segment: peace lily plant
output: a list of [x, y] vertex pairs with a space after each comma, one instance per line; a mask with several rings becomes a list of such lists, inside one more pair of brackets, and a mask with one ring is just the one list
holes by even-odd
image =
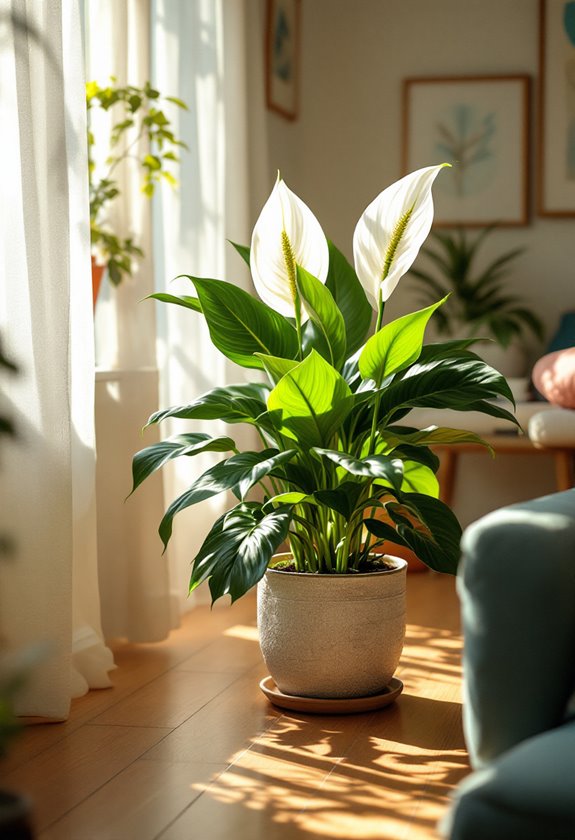
[[[260, 450], [240, 451], [232, 437], [189, 432], [150, 446], [134, 455], [133, 488], [171, 459], [212, 451], [225, 454], [223, 460], [206, 470], [167, 510], [158, 529], [165, 547], [170, 539], [175, 514], [217, 494], [232, 491], [238, 503], [216, 520], [193, 562], [190, 591], [207, 579], [213, 600], [227, 594], [235, 601], [262, 578], [275, 553], [288, 541], [294, 571], [341, 575], [368, 569], [373, 553], [389, 540], [411, 548], [430, 568], [453, 574], [457, 569], [461, 529], [455, 515], [438, 499], [437, 458], [431, 448], [434, 444], [485, 443], [473, 433], [434, 426], [421, 430], [402, 424], [413, 407], [477, 411], [516, 422], [499, 398], [514, 401], [505, 379], [470, 350], [471, 339], [423, 345], [424, 331], [433, 312], [447, 300], [385, 323], [385, 303], [413, 262], [431, 227], [433, 217], [432, 184], [445, 164], [417, 170], [381, 192], [360, 217], [353, 239], [355, 269], [326, 237], [312, 212], [279, 177], [254, 229], [250, 248], [234, 245], [249, 266], [259, 299], [228, 282], [189, 276], [197, 296], [152, 295], [157, 299], [189, 308], [205, 317], [213, 344], [235, 364], [258, 371], [256, 382], [212, 389], [189, 404], [153, 413], [147, 426], [171, 417], [252, 424], [262, 441]], [[374, 309], [376, 314], [375, 331], [368, 339]], [[270, 383], [260, 382], [262, 370]]]

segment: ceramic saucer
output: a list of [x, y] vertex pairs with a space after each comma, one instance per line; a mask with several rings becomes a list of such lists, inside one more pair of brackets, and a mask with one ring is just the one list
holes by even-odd
[[271, 676], [267, 676], [259, 682], [261, 690], [274, 705], [284, 709], [313, 714], [348, 714], [372, 711], [382, 708], [394, 702], [403, 689], [403, 683], [397, 677], [392, 679], [383, 692], [363, 697], [349, 698], [321, 698], [303, 697], [285, 694], [279, 690]]

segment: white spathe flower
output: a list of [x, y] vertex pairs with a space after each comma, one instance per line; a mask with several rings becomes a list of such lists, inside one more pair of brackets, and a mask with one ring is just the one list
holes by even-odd
[[[263, 208], [253, 230], [250, 255], [250, 267], [255, 288], [261, 299], [273, 309], [287, 317], [295, 317], [296, 283], [296, 264], [300, 265], [322, 282], [326, 282], [329, 263], [329, 251], [326, 238], [318, 221], [306, 204], [286, 186], [278, 174], [278, 178], [270, 196]], [[301, 321], [307, 320], [306, 310], [301, 307]]]
[[431, 187], [439, 171], [450, 164], [441, 164], [418, 170], [406, 176], [382, 191], [363, 213], [355, 229], [353, 240], [354, 262], [357, 275], [373, 306], [377, 310], [380, 294], [382, 301], [387, 301], [401, 278], [410, 268], [430, 231], [433, 219], [433, 204]]

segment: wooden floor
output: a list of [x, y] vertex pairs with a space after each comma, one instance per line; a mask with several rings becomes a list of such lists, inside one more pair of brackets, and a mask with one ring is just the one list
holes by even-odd
[[436, 837], [435, 823], [445, 810], [448, 794], [469, 770], [461, 729], [459, 620], [453, 578], [423, 573], [408, 577], [408, 634], [398, 675], [406, 688], [396, 704], [378, 712], [346, 717], [289, 715], [270, 705], [257, 687], [264, 673], [256, 638], [253, 598], [244, 598], [231, 608], [197, 608], [167, 642], [151, 645], [117, 645], [113, 689], [95, 691], [75, 702], [69, 722], [27, 728], [2, 767], [2, 786], [28, 792], [33, 799], [40, 840], [199, 840], [284, 840], [328, 838], [371, 838], [379, 840], [426, 840]]

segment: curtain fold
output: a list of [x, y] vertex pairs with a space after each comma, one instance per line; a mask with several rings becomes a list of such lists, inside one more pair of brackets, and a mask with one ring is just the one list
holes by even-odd
[[[174, 110], [173, 117], [178, 135], [188, 144], [190, 152], [182, 152], [177, 193], [165, 190], [154, 200], [154, 251], [156, 290], [192, 294], [190, 280], [172, 280], [181, 273], [227, 280], [251, 289], [249, 271], [227, 240], [249, 244], [254, 217], [250, 186], [253, 181], [261, 184], [266, 163], [263, 124], [263, 75], [259, 61], [263, 29], [250, 34], [249, 27], [259, 16], [261, 4], [239, 0], [152, 0], [152, 80], [159, 90], [174, 93], [187, 103], [189, 111]], [[200, 316], [176, 306], [157, 305], [160, 405], [185, 404], [211, 388], [245, 380], [250, 375], [224, 358], [213, 346]], [[226, 499], [220, 496], [178, 513], [170, 546], [173, 590], [183, 610], [209, 594], [199, 590], [192, 600], [186, 597], [191, 562], [213, 522], [226, 509]], [[211, 455], [173, 461], [163, 473], [166, 502], [182, 494], [196, 477], [218, 459]], [[236, 425], [226, 429], [222, 423], [218, 432], [229, 434], [243, 447], [260, 448], [253, 429]], [[162, 424], [162, 437], [191, 429], [185, 421], [171, 420]], [[216, 433], [213, 423], [193, 423], [194, 430]], [[259, 44], [254, 55], [248, 52], [251, 37]]]
[[18, 705], [19, 714], [61, 719], [67, 716], [71, 697], [109, 684], [107, 673], [113, 666], [111, 654], [102, 643], [96, 569], [93, 322], [91, 310], [86, 137], [80, 21], [77, 3], [72, 0], [0, 0], [0, 123], [3, 135], [2, 184], [0, 195], [0, 327], [8, 349], [21, 371], [4, 389], [19, 436], [18, 442], [6, 447], [0, 473], [2, 522], [0, 529], [11, 534], [16, 547], [14, 556], [0, 564], [0, 632], [7, 647], [18, 650], [41, 640], [49, 645], [42, 662], [33, 672]]

